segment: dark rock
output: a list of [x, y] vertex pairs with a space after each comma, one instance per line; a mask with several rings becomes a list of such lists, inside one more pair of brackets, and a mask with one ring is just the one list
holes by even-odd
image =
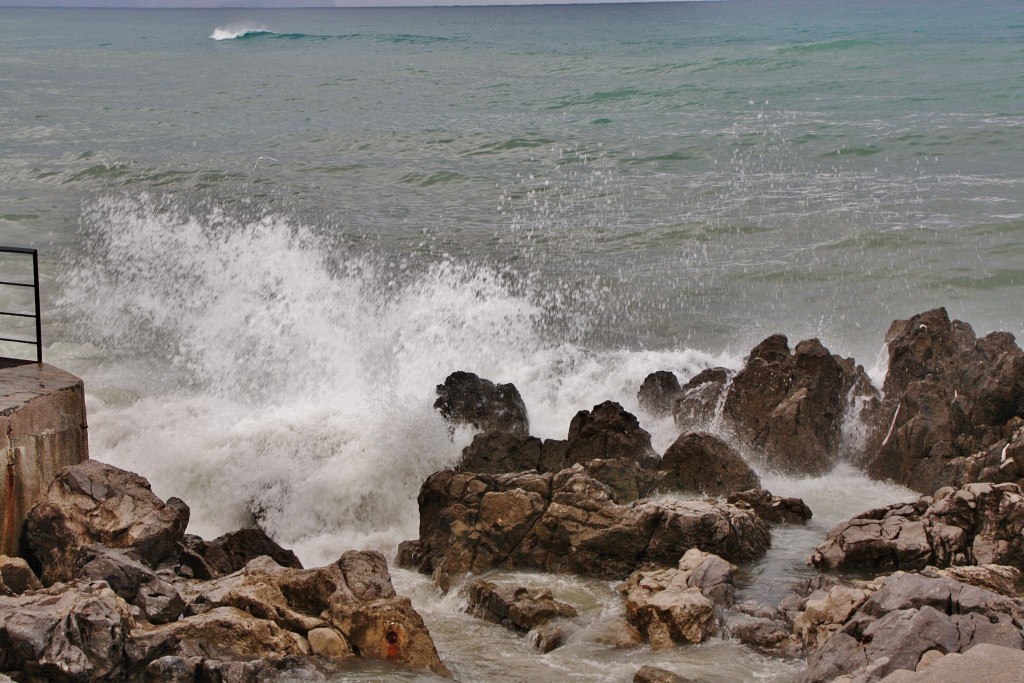
[[634, 675], [633, 679], [633, 683], [705, 683], [704, 679], [694, 679], [683, 677], [661, 668], [645, 665], [640, 668]]
[[149, 566], [144, 564], [138, 554], [130, 549], [126, 550], [116, 549], [93, 543], [80, 549], [75, 578], [85, 581], [105, 581], [118, 596], [130, 603], [135, 599], [141, 585], [157, 578], [156, 574]]
[[529, 435], [529, 424], [526, 407], [518, 390], [511, 384], [497, 384], [471, 373], [458, 371], [448, 376], [443, 384], [437, 386], [438, 399], [433, 405], [451, 425], [469, 425], [482, 432], [498, 431], [524, 436]]
[[762, 519], [770, 524], [782, 523], [789, 524], [802, 524], [812, 518], [812, 512], [802, 499], [796, 498], [785, 498], [772, 495], [769, 491], [762, 489], [753, 489], [727, 495], [727, 502], [736, 505], [745, 504], [750, 506]]
[[589, 476], [579, 464], [555, 474], [530, 473], [491, 475], [442, 471], [428, 477], [419, 494], [420, 524], [419, 570], [436, 576], [478, 572], [495, 567], [521, 567], [615, 578], [625, 577], [642, 563], [664, 566], [675, 565], [686, 549], [699, 548], [731, 560], [744, 561], [762, 555], [771, 541], [766, 526], [753, 512], [714, 501], [643, 500], [629, 505], [616, 505], [609, 488]]
[[967, 457], [986, 449], [1009, 435], [1005, 433], [1008, 422], [1024, 415], [1024, 354], [1009, 333], [997, 332], [978, 340], [969, 324], [951, 320], [941, 307], [892, 324], [886, 338], [890, 361], [884, 387], [885, 400], [863, 461], [868, 473], [877, 478], [891, 479], [927, 494], [942, 486], [965, 483], [966, 479], [957, 477], [956, 467], [949, 467], [949, 459]]
[[760, 478], [733, 448], [715, 436], [699, 433], [688, 433], [680, 436], [666, 451], [659, 465], [662, 477], [658, 488], [667, 491], [694, 491], [713, 496], [759, 488]]
[[638, 392], [637, 396], [640, 408], [653, 417], [664, 417], [671, 414], [675, 400], [680, 397], [682, 390], [678, 380], [674, 373], [667, 371], [658, 371], [648, 375], [643, 382]]
[[37, 590], [43, 587], [38, 578], [24, 559], [0, 555], [0, 595], [20, 595], [31, 590]]
[[540, 625], [533, 630], [531, 639], [534, 646], [544, 654], [548, 653], [564, 645], [580, 629], [574, 622], [566, 621], [550, 621]]
[[225, 534], [212, 541], [205, 543], [202, 554], [204, 560], [215, 576], [222, 576], [238, 571], [247, 565], [249, 561], [260, 556], [268, 556], [281, 566], [302, 569], [301, 563], [292, 551], [283, 548], [271, 539], [261, 528], [248, 528]]
[[870, 511], [833, 529], [807, 561], [815, 566], [826, 569], [862, 567], [876, 569], [922, 569], [929, 564], [939, 567], [969, 564], [1000, 564], [1019, 566], [1024, 562], [1024, 500], [1018, 485], [977, 483], [964, 486], [959, 489], [945, 488], [936, 492], [935, 498], [924, 497], [912, 504], [898, 504]]
[[457, 468], [461, 471], [481, 473], [506, 473], [532, 470], [545, 471], [541, 463], [543, 443], [539, 438], [526, 435], [519, 435], [506, 432], [483, 432], [475, 435], [471, 444], [463, 450], [462, 458]]
[[680, 432], [698, 431], [708, 429], [715, 417], [732, 373], [724, 368], [711, 368], [701, 372], [684, 385], [673, 404], [672, 412], [675, 423]]
[[190, 658], [171, 656], [156, 658], [145, 667], [145, 679], [147, 683], [193, 683], [196, 679], [197, 672], [203, 662], [199, 656]]
[[570, 423], [565, 455], [564, 468], [577, 463], [584, 464], [596, 459], [620, 459], [634, 461], [646, 468], [655, 468], [660, 460], [651, 445], [650, 434], [641, 428], [636, 417], [624, 410], [618, 403], [607, 401], [596, 406], [590, 411], [579, 411]]
[[140, 476], [97, 461], [90, 460], [60, 471], [43, 498], [27, 515], [23, 538], [31, 557], [42, 568], [40, 577], [45, 585], [74, 577], [79, 549], [98, 542], [112, 548], [131, 548], [152, 568], [176, 551], [188, 522], [189, 509], [180, 499], [172, 498], [165, 503], [152, 493], [149, 482]]
[[554, 599], [549, 591], [531, 590], [525, 587], [511, 586], [500, 586], [486, 580], [480, 579], [471, 583], [467, 589], [469, 604], [466, 611], [475, 616], [520, 632], [526, 632], [556, 619], [575, 618], [578, 614], [574, 607], [567, 603]]
[[838, 460], [842, 428], [851, 389], [858, 387], [861, 392], [872, 391], [863, 369], [832, 354], [816, 339], [800, 342], [791, 354], [785, 336], [775, 335], [766, 339], [751, 351], [745, 366], [730, 382], [723, 415], [740, 438], [763, 450], [768, 468], [790, 474], [819, 475], [831, 469]]

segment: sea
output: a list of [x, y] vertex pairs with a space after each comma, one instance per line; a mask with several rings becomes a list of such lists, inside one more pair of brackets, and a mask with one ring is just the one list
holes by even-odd
[[[856, 358], [880, 385], [888, 362], [884, 342], [889, 323], [941, 305], [979, 332], [1024, 332], [1024, 9], [1019, 0], [727, 0], [702, 2], [481, 7], [172, 10], [0, 8], [0, 244], [40, 249], [44, 359], [85, 380], [91, 457], [142, 473], [161, 497], [179, 496], [192, 507], [191, 532], [209, 538], [256, 522], [311, 567], [331, 562], [348, 549], [377, 549], [392, 559], [399, 541], [418, 537], [417, 491], [429, 473], [455, 464], [473, 434], [449, 428], [432, 408], [436, 385], [458, 369], [519, 387], [536, 436], [563, 439], [574, 414], [610, 398], [638, 415], [660, 453], [678, 436], [672, 421], [642, 414], [635, 393], [648, 372], [670, 369], [683, 382], [708, 366], [741, 367], [749, 349], [769, 334], [820, 339], [833, 352]], [[493, 572], [491, 580], [548, 589], [582, 613], [567, 645], [543, 655], [525, 637], [469, 616], [459, 584], [444, 596], [423, 576], [393, 567], [394, 583], [422, 612], [444, 661], [461, 681], [628, 681], [644, 663], [710, 682], [795, 681], [803, 664], [755, 653], [725, 636], [691, 648], [617, 650], [600, 642], [601, 626], [624, 612], [613, 582], [531, 572]], [[776, 526], [769, 556], [739, 569], [740, 598], [770, 603], [810, 573], [804, 559], [832, 526], [865, 509], [915, 497], [900, 486], [872, 481], [844, 462], [826, 476], [804, 479], [760, 472], [775, 494], [803, 496], [815, 514], [808, 526]], [[434, 680], [430, 675], [371, 665], [338, 674], [337, 680]], [[24, 257], [0, 257], [5, 280], [25, 276]], [[4, 310], [30, 305], [21, 290], [0, 287]], [[32, 357], [32, 348], [5, 342], [0, 354]], [[32, 333], [15, 318], [0, 337]], [[860, 432], [854, 423], [844, 432], [854, 453]]]

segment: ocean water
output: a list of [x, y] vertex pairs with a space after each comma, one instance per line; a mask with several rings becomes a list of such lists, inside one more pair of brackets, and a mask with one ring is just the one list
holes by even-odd
[[[161, 496], [179, 495], [192, 507], [191, 531], [209, 538], [256, 520], [312, 567], [353, 548], [393, 549], [417, 533], [416, 492], [427, 475], [456, 461], [472, 434], [449, 431], [431, 407], [435, 385], [459, 368], [518, 386], [528, 406], [534, 435], [563, 438], [574, 412], [610, 398], [637, 412], [636, 391], [647, 372], [667, 368], [684, 380], [709, 366], [741, 367], [745, 353], [768, 333], [817, 338], [882, 377], [885, 369], [884, 335], [890, 321], [941, 305], [979, 331], [1024, 331], [1024, 69], [1024, 14], [1018, 1], [727, 1], [629, 5], [317, 10], [0, 10], [0, 242], [41, 248], [46, 359], [85, 378], [92, 457], [141, 472]], [[463, 681], [628, 681], [643, 662], [713, 681], [793, 681], [801, 665], [757, 655], [728, 640], [669, 651], [615, 651], [595, 641], [602, 619], [623, 610], [609, 583], [505, 572], [495, 578], [545, 586], [581, 607], [581, 630], [566, 647], [541, 656], [523, 639], [464, 615], [459, 591], [440, 597], [425, 578], [395, 569], [395, 583], [423, 612], [445, 661]], [[761, 473], [773, 493], [804, 496], [816, 515], [807, 528], [779, 527], [769, 557], [743, 569], [742, 595], [768, 601], [808, 572], [803, 559], [831, 526], [868, 507], [913, 496], [842, 466], [825, 477], [803, 480]], [[641, 417], [660, 451], [677, 436], [670, 421]], [[369, 669], [351, 679], [413, 679], [415, 674]], [[3, 291], [4, 306], [25, 304]]]

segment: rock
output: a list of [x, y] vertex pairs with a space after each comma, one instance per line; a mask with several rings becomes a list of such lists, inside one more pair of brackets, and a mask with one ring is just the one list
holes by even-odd
[[28, 591], [42, 589], [43, 587], [41, 583], [26, 561], [22, 558], [0, 555], [0, 595], [20, 595]]
[[145, 680], [149, 683], [161, 682], [174, 683], [191, 683], [195, 681], [197, 672], [203, 660], [199, 657], [193, 657], [189, 658], [173, 656], [163, 656], [152, 661], [145, 667]]
[[739, 437], [764, 451], [767, 468], [789, 474], [820, 475], [831, 469], [837, 461], [849, 395], [855, 386], [860, 394], [873, 392], [864, 370], [832, 354], [816, 339], [800, 342], [792, 354], [785, 336], [772, 335], [752, 350], [743, 369], [732, 378], [724, 404], [724, 416]]
[[792, 618], [792, 632], [803, 648], [812, 651], [842, 627], [854, 612], [873, 592], [874, 588], [850, 586], [838, 584], [820, 588], [811, 593], [803, 603], [799, 612]]
[[441, 662], [425, 624], [408, 599], [400, 598], [379, 599], [361, 603], [353, 609], [344, 611], [331, 620], [345, 634], [355, 650], [363, 657], [393, 661], [414, 669], [428, 669], [438, 675], [451, 677], [451, 673]]
[[529, 435], [529, 424], [526, 407], [518, 390], [511, 384], [497, 384], [471, 373], [458, 371], [448, 376], [443, 384], [437, 386], [437, 399], [433, 405], [451, 425], [469, 425], [482, 432], [496, 431], [525, 436]]
[[128, 606], [103, 582], [73, 582], [66, 585], [60, 584], [15, 597], [0, 597], [0, 671], [23, 673], [30, 680], [61, 681], [91, 681], [124, 678], [127, 671], [126, 650], [130, 644], [129, 634], [133, 625]]
[[[965, 652], [949, 654], [944, 656], [933, 656], [941, 653], [935, 649], [924, 654], [916, 672], [903, 669], [897, 670], [883, 678], [879, 683], [962, 683], [966, 681], [989, 681], [1003, 683], [1024, 683], [1024, 652], [1016, 649], [987, 644], [980, 644]], [[928, 659], [927, 666], [921, 667]]]
[[922, 575], [932, 577], [947, 577], [963, 583], [984, 588], [993, 592], [1010, 597], [1017, 597], [1017, 586], [1021, 580], [1021, 570], [1015, 567], [992, 564], [985, 564], [977, 566], [953, 566], [942, 569], [930, 566], [921, 571]]
[[1020, 630], [1024, 620], [1024, 605], [1016, 600], [944, 577], [932, 577], [902, 572], [897, 572], [879, 582], [877, 590], [854, 610], [840, 629], [826, 639], [809, 659], [807, 669], [801, 679], [803, 683], [823, 683], [845, 675], [873, 680], [883, 677], [898, 669], [915, 670], [924, 654], [931, 650], [950, 653], [963, 652], [984, 643], [1019, 649], [1024, 648], [1024, 633]]
[[751, 615], [740, 612], [732, 611], [724, 615], [723, 631], [726, 636], [739, 641], [761, 652], [784, 657], [794, 657], [798, 649], [794, 638], [781, 622], [772, 618]]
[[469, 601], [467, 612], [491, 622], [522, 632], [529, 631], [558, 618], [575, 618], [578, 612], [570, 604], [554, 599], [549, 591], [531, 590], [525, 587], [509, 586], [499, 586], [489, 581], [479, 579], [472, 582], [467, 589]]
[[508, 473], [532, 470], [546, 471], [542, 464], [543, 441], [535, 437], [496, 431], [479, 433], [474, 436], [472, 443], [463, 450], [462, 458], [456, 469], [463, 471], [481, 473]]
[[595, 625], [597, 631], [592, 635], [595, 642], [613, 647], [617, 649], [630, 649], [641, 646], [644, 642], [643, 637], [639, 630], [631, 624], [623, 617], [614, 617], [603, 620]]
[[671, 414], [674, 402], [683, 391], [675, 374], [669, 371], [658, 371], [648, 375], [640, 387], [637, 396], [640, 408], [653, 417], [661, 418]]
[[719, 631], [714, 607], [732, 604], [735, 592], [733, 577], [736, 567], [716, 556], [691, 548], [680, 560], [676, 569], [634, 572], [619, 590], [626, 595], [627, 619], [655, 649], [669, 647], [675, 643], [700, 643]]
[[610, 489], [588, 475], [579, 464], [555, 474], [528, 473], [492, 475], [440, 471], [427, 479], [419, 493], [420, 529], [417, 570], [437, 576], [483, 571], [495, 567], [528, 568], [622, 579], [642, 563], [671, 567], [688, 548], [699, 548], [731, 560], [745, 561], [762, 555], [771, 541], [766, 525], [753, 512], [715, 501], [643, 500], [625, 506], [614, 503]]
[[281, 566], [302, 569], [302, 564], [291, 550], [285, 549], [272, 540], [261, 528], [247, 528], [225, 534], [210, 542], [203, 542], [201, 554], [206, 564], [212, 571], [214, 576], [223, 576], [238, 571], [247, 565], [249, 561], [261, 556], [268, 556]]
[[946, 488], [936, 492], [935, 498], [924, 497], [912, 504], [897, 504], [867, 512], [834, 528], [807, 561], [814, 566], [826, 569], [865, 567], [877, 569], [922, 569], [930, 564], [941, 568], [953, 565], [986, 564], [1021, 565], [1024, 561], [1024, 497], [1016, 484], [967, 484], [959, 489]]
[[891, 479], [924, 493], [929, 493], [943, 486], [966, 483], [949, 464], [950, 459], [963, 458], [983, 450], [1009, 435], [1005, 434], [1007, 423], [1024, 415], [1024, 354], [1009, 333], [996, 332], [978, 340], [969, 324], [951, 320], [941, 307], [894, 323], [885, 337], [890, 359], [884, 387], [885, 399], [862, 462], [869, 474], [877, 478]]
[[684, 385], [673, 403], [672, 412], [675, 425], [682, 433], [709, 429], [715, 418], [726, 388], [732, 374], [728, 369], [718, 367], [705, 370], [699, 373]]
[[683, 677], [666, 670], [651, 666], [645, 664], [634, 674], [633, 683], [703, 683], [703, 679], [692, 679]]
[[87, 545], [99, 543], [112, 548], [131, 548], [152, 568], [175, 551], [188, 523], [189, 509], [180, 499], [172, 498], [165, 503], [152, 493], [149, 482], [139, 475], [91, 460], [61, 470], [47, 491], [42, 501], [32, 508], [26, 520], [23, 540], [27, 545], [30, 563], [34, 560], [41, 568], [41, 579], [45, 586], [74, 577], [79, 549]]
[[770, 524], [803, 524], [812, 517], [812, 512], [802, 499], [796, 498], [784, 498], [772, 495], [768, 490], [754, 488], [750, 490], [734, 493], [727, 496], [727, 502], [736, 505], [746, 504], [750, 506], [762, 519]]
[[307, 635], [311, 650], [316, 655], [330, 659], [348, 659], [356, 656], [347, 640], [332, 628], [319, 627], [310, 630]]
[[572, 622], [564, 621], [550, 621], [536, 627], [531, 632], [531, 642], [542, 654], [546, 654], [564, 645], [579, 629], [577, 625]]
[[666, 451], [659, 466], [662, 476], [659, 487], [667, 491], [694, 491], [713, 496], [759, 488], [761, 480], [738, 453], [722, 440], [712, 435], [699, 433], [687, 433], [680, 436]]
[[623, 409], [617, 402], [605, 401], [589, 411], [584, 410], [577, 413], [570, 423], [563, 468], [577, 463], [584, 464], [596, 459], [620, 459], [634, 461], [646, 468], [656, 468], [660, 459], [651, 446], [650, 434], [641, 428], [636, 417]]

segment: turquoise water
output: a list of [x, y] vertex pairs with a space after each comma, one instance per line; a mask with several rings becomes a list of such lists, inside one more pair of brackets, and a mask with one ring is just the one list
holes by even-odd
[[[747, 349], [769, 333], [811, 337], [877, 371], [884, 370], [883, 337], [890, 322], [941, 304], [979, 331], [1024, 332], [1024, 68], [1024, 10], [1018, 1], [840, 2], [779, 0], [584, 6], [310, 10], [0, 10], [0, 241], [42, 249], [46, 358], [84, 377], [88, 389], [92, 455], [145, 474], [162, 496], [179, 495], [193, 507], [193, 531], [210, 536], [252, 521], [252, 514], [308, 564], [329, 561], [349, 547], [393, 548], [416, 533], [415, 493], [427, 474], [454, 461], [471, 435], [450, 436], [431, 407], [434, 386], [456, 368], [517, 384], [525, 397], [535, 434], [562, 438], [575, 411], [611, 398], [636, 411], [635, 391], [648, 371], [671, 369], [684, 379], [711, 365], [739, 366]], [[467, 680], [628, 680], [640, 660], [713, 680], [791, 680], [795, 668], [728, 643], [663, 655], [609, 652], [584, 635], [572, 648], [542, 657], [458, 613], [458, 598], [439, 600], [417, 577], [398, 573], [444, 644], [442, 655]], [[907, 495], [843, 471], [812, 482], [770, 478], [772, 490], [808, 496], [818, 521], [807, 532], [781, 531], [769, 560], [749, 569], [756, 595], [804, 574], [802, 559], [830, 525], [866, 507]], [[592, 619], [614, 602], [597, 586], [553, 586], [590, 595]], [[660, 450], [676, 437], [671, 423], [643, 418]]]

